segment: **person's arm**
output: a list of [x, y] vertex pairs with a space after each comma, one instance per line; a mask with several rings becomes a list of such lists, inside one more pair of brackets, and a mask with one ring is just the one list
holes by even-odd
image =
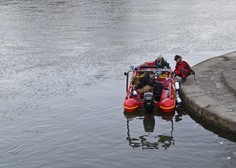
[[180, 75], [180, 71], [181, 67], [179, 64], [176, 64], [174, 72], [175, 75]]
[[168, 67], [166, 68], [170, 68], [170, 67], [168, 62], [164, 60], [163, 65], [164, 63], [164, 66]]

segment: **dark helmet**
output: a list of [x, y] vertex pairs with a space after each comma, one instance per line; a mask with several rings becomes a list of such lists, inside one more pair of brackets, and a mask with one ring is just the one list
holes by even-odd
[[175, 61], [180, 58], [182, 57], [178, 55], [177, 55], [176, 54], [174, 59]]

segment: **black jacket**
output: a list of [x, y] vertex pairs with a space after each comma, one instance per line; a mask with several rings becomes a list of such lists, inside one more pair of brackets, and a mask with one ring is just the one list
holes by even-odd
[[154, 85], [154, 79], [152, 79], [149, 77], [149, 73], [147, 73], [140, 81], [140, 83], [137, 87], [137, 89], [140, 89], [147, 85], [151, 86], [152, 88]]
[[170, 68], [169, 64], [165, 59], [164, 61], [164, 57], [163, 59], [162, 57], [160, 62], [157, 62], [157, 58], [154, 62], [155, 64], [158, 68], [164, 68], [165, 67]]
[[153, 93], [154, 91], [154, 95], [161, 95], [162, 91], [162, 89], [169, 90], [169, 89], [164, 86], [163, 83], [159, 82], [156, 82], [154, 88]]

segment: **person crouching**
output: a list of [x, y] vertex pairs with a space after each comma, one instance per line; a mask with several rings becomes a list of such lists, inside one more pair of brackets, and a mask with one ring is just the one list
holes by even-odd
[[187, 76], [191, 75], [195, 75], [195, 73], [191, 68], [187, 62], [182, 60], [182, 57], [178, 55], [175, 55], [174, 61], [175, 59], [176, 63], [176, 64], [174, 72], [175, 76], [177, 76], [181, 77], [182, 81], [184, 82], [186, 80]]

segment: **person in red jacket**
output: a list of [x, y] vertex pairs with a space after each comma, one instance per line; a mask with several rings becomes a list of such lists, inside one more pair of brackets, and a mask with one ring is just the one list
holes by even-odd
[[182, 79], [182, 81], [185, 81], [187, 77], [188, 76], [193, 74], [194, 75], [195, 73], [191, 68], [187, 62], [182, 60], [182, 57], [178, 55], [176, 55], [174, 59], [176, 61], [176, 65], [175, 68], [174, 73], [176, 76], [180, 76]]

